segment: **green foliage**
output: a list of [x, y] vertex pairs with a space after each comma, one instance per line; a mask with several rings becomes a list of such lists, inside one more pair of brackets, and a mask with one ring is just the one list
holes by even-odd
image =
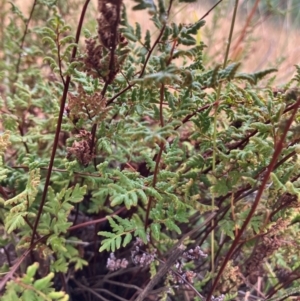
[[42, 278], [35, 280], [35, 277], [40, 264], [35, 263], [28, 267], [26, 273], [22, 277], [15, 280], [7, 283], [7, 289], [4, 295], [0, 299], [1, 300], [11, 300], [9, 301], [26, 300], [49, 301], [54, 300], [65, 301], [69, 300], [69, 296], [65, 292], [61, 291], [56, 291], [51, 287], [53, 283], [52, 282], [55, 273], [50, 273]]
[[[122, 298], [132, 299], [134, 289], [142, 287], [159, 273], [181, 244], [191, 247], [191, 251], [180, 255], [180, 265], [170, 265], [166, 285], [176, 292], [173, 297], [182, 300], [183, 289], [177, 282], [190, 287], [194, 298], [200, 299], [203, 290], [206, 295], [220, 272], [220, 265], [211, 270], [215, 263], [222, 264], [231, 249], [234, 253], [215, 288], [214, 296], [225, 294], [225, 300], [229, 300], [248, 285], [244, 280], [253, 277], [252, 264], [264, 277], [263, 293], [267, 294], [275, 284], [269, 279], [280, 279], [278, 269], [290, 267], [298, 274], [298, 253], [290, 251], [287, 241], [297, 248], [300, 242], [298, 233], [300, 184], [299, 179], [299, 112], [288, 126], [299, 97], [300, 68], [296, 65], [296, 74], [282, 90], [272, 89], [272, 80], [266, 81], [277, 69], [271, 68], [252, 73], [244, 73], [242, 61], [223, 64], [217, 61], [207, 63], [205, 44], [197, 38], [205, 27], [205, 20], [196, 20], [191, 25], [172, 21], [173, 2], [135, 0], [134, 11], [147, 10], [154, 29], [145, 30], [140, 23], [131, 24], [125, 6], [118, 1], [108, 1], [98, 8], [100, 16], [85, 17], [84, 29], [68, 20], [69, 8], [57, 1], [40, 1], [34, 4], [33, 13], [29, 19], [15, 4], [11, 5], [7, 27], [2, 31], [3, 49], [0, 65], [4, 88], [1, 100], [0, 173], [0, 212], [1, 230], [0, 245], [7, 257], [21, 257], [8, 272], [7, 262], [0, 269], [8, 273], [3, 282], [6, 286], [2, 300], [67, 300], [69, 296], [62, 291], [67, 288], [75, 299], [87, 297], [82, 291], [104, 295], [111, 301], [120, 288], [105, 267], [107, 251], [132, 259], [133, 263], [150, 267], [150, 276], [133, 265], [127, 269], [120, 259], [109, 258], [116, 265], [106, 266], [111, 272], [123, 267], [124, 281], [133, 278]], [[195, 262], [190, 260], [197, 245], [206, 251], [205, 261], [200, 255]], [[281, 296], [292, 295], [299, 282], [296, 278]], [[87, 40], [73, 38], [83, 30]], [[264, 262], [269, 263], [275, 271], [265, 271]], [[279, 154], [271, 171], [269, 167], [275, 154]], [[210, 252], [212, 243], [217, 254]], [[33, 259], [41, 264], [30, 264]], [[141, 272], [141, 278], [133, 276]], [[111, 290], [104, 289], [109, 283]]]
[[29, 174], [28, 183], [27, 181], [26, 189], [22, 192], [14, 197], [5, 201], [4, 206], [10, 208], [9, 213], [6, 217], [5, 225], [7, 233], [10, 233], [16, 229], [22, 228], [25, 224], [24, 216], [25, 217], [35, 218], [35, 214], [29, 210], [32, 204], [35, 199], [38, 192], [38, 188], [40, 181], [40, 176], [38, 168], [37, 170], [31, 170]]
[[[101, 243], [102, 245], [100, 249], [100, 252], [104, 250], [115, 252], [115, 250], [120, 248], [122, 242], [122, 247], [126, 247], [130, 242], [132, 240], [132, 236], [138, 237], [142, 239], [145, 244], [147, 243], [146, 233], [143, 228], [143, 224], [141, 224], [139, 219], [133, 216], [132, 220], [124, 219], [120, 218], [119, 216], [114, 216], [115, 220], [110, 217], [107, 218], [114, 233], [109, 232], [101, 231], [97, 234], [107, 238], [103, 239]], [[123, 238], [123, 244], [122, 241], [122, 236]]]

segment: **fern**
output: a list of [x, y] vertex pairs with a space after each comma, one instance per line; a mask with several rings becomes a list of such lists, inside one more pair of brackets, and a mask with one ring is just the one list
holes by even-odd
[[65, 292], [61, 291], [56, 291], [51, 287], [53, 283], [52, 280], [54, 276], [54, 273], [50, 273], [44, 277], [36, 280], [34, 278], [36, 274], [39, 267], [39, 263], [35, 263], [28, 267], [26, 273], [20, 278], [15, 281], [11, 281], [7, 283], [7, 290], [0, 300], [29, 300], [45, 300], [49, 301], [54, 300], [68, 301], [69, 297]]
[[119, 249], [121, 246], [124, 247], [132, 240], [132, 232], [136, 236], [140, 237], [146, 244], [147, 242], [146, 237], [142, 225], [137, 224], [136, 219], [123, 219], [118, 216], [113, 217], [107, 217], [113, 232], [101, 231], [97, 234], [107, 238], [104, 238], [101, 242], [100, 252], [104, 250], [115, 252], [115, 250]]
[[[7, 273], [0, 285], [7, 283], [2, 300], [65, 300], [69, 297], [63, 292], [54, 292], [59, 274], [66, 280], [64, 286], [72, 285], [71, 298], [85, 298], [85, 290], [93, 295], [95, 285], [102, 287], [96, 292], [99, 298], [117, 298], [122, 286], [125, 299], [132, 299], [139, 287], [143, 287], [143, 293], [157, 280], [155, 289], [175, 287], [181, 299], [183, 283], [191, 288], [190, 298], [212, 299], [212, 289], [218, 300], [234, 298], [238, 284], [244, 294], [244, 279], [253, 279], [252, 270], [262, 272], [263, 287], [272, 290], [279, 269], [290, 267], [296, 274], [298, 267], [297, 255], [292, 249], [298, 248], [299, 144], [300, 134], [298, 104], [299, 65], [294, 77], [281, 88], [274, 88], [275, 68], [249, 73], [243, 73], [245, 58], [249, 54], [251, 41], [245, 38], [241, 57], [236, 51], [240, 46], [236, 44], [232, 63], [221, 64], [219, 51], [211, 55], [212, 43], [223, 45], [215, 40], [214, 31], [223, 32], [222, 18], [229, 17], [216, 6], [211, 12], [214, 18], [207, 24], [195, 14], [192, 24], [179, 23], [176, 16], [178, 7], [174, 1], [135, 0], [134, 11], [146, 19], [148, 11], [151, 26], [130, 22], [136, 19], [121, 1], [99, 1], [98, 17], [94, 14], [97, 9], [89, 9], [78, 0], [66, 1], [45, 0], [32, 3], [32, 14], [27, 16], [14, 4], [3, 10], [1, 40], [0, 76], [2, 80], [0, 155], [0, 220], [2, 225], [0, 242], [5, 262], [0, 268]], [[119, 262], [130, 262], [130, 257], [145, 258], [155, 256], [159, 265], [153, 263], [135, 277], [138, 267], [126, 267]], [[208, 245], [216, 247], [220, 266], [211, 271], [214, 259]], [[105, 266], [107, 251], [115, 252], [115, 266]], [[133, 279], [132, 283], [122, 283], [117, 279], [122, 273], [122, 279]], [[263, 267], [266, 257], [272, 269], [266, 271]], [[198, 248], [203, 249], [208, 255], [204, 261]], [[191, 248], [185, 253], [180, 251], [181, 244]], [[300, 284], [294, 277], [290, 288]], [[73, 14], [79, 7], [82, 11], [73, 19]], [[164, 279], [161, 273], [167, 268], [169, 272]], [[168, 266], [176, 254], [176, 264]], [[30, 266], [32, 259], [41, 262]], [[167, 299], [168, 291], [164, 290], [163, 298]], [[261, 256], [254, 256], [258, 247]], [[88, 288], [84, 279], [90, 280]], [[91, 262], [98, 262], [92, 269]], [[204, 38], [210, 46], [204, 46]], [[287, 241], [295, 247], [288, 247]]]

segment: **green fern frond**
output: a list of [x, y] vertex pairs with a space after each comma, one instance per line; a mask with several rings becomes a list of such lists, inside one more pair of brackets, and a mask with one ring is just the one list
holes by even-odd
[[232, 80], [234, 78], [238, 68], [239, 68], [241, 64], [240, 62], [235, 62], [237, 63], [233, 63], [225, 67], [225, 69], [221, 70], [219, 73], [219, 77], [222, 79]]
[[[132, 239], [132, 232], [136, 232], [139, 228], [136, 224], [134, 220], [124, 219], [120, 218], [118, 215], [113, 218], [109, 216], [107, 218], [114, 233], [103, 231], [98, 232], [98, 235], [106, 237], [106, 238], [101, 241], [101, 246], [99, 250], [101, 252], [104, 250], [115, 252], [115, 250], [119, 249], [121, 246], [125, 247]], [[123, 238], [123, 244], [122, 241], [122, 236]], [[116, 221], [114, 219], [115, 217]], [[115, 222], [117, 221], [118, 223]]]

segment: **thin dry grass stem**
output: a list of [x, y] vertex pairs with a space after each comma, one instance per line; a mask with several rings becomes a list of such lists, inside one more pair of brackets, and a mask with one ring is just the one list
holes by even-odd
[[[72, 279], [80, 289], [77, 289], [77, 291], [81, 291], [84, 290], [90, 293], [95, 296], [99, 299], [104, 301], [108, 301], [110, 300], [106, 298], [97, 293], [94, 289], [89, 288], [89, 287], [82, 284], [78, 281], [76, 279]], [[128, 301], [127, 299], [126, 301]]]
[[112, 284], [119, 286], [126, 287], [126, 288], [130, 288], [134, 289], [138, 291], [142, 291], [143, 290], [139, 287], [135, 285], [124, 283], [116, 281], [105, 279], [104, 278], [104, 282]]
[[233, 60], [235, 60], [239, 51], [239, 47], [245, 38], [247, 34], [247, 30], [250, 25], [251, 21], [253, 18], [257, 9], [260, 0], [256, 0], [250, 13], [247, 18], [244, 26], [238, 39], [235, 44], [232, 48], [231, 52], [232, 52], [231, 56]]

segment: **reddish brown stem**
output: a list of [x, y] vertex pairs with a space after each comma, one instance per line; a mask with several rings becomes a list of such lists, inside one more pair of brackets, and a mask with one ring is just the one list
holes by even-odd
[[[157, 182], [157, 178], [159, 170], [159, 165], [161, 158], [164, 147], [164, 143], [161, 143], [160, 145], [160, 149], [158, 154], [156, 158], [156, 162], [153, 179], [152, 186], [155, 187]], [[149, 220], [149, 216], [152, 203], [153, 199], [154, 198], [150, 196], [149, 199], [147, 206], [146, 212], [145, 225], [145, 229], [147, 229]]]
[[202, 20], [209, 15], [212, 10], [213, 12], [213, 8], [214, 9], [224, 0], [219, 0], [216, 4], [211, 7], [199, 20], [200, 22]]
[[287, 134], [290, 127], [295, 118], [297, 112], [300, 105], [300, 98], [298, 98], [290, 117], [288, 121], [284, 131], [277, 145], [271, 161], [266, 171], [262, 184], [258, 190], [255, 200], [248, 215], [239, 232], [235, 238], [221, 266], [213, 283], [212, 288], [208, 294], [207, 301], [210, 301], [213, 293], [227, 264], [231, 257], [235, 249], [239, 243], [239, 241], [246, 228], [255, 212], [265, 188], [271, 173], [272, 172], [279, 157], [282, 151]]
[[25, 39], [28, 32], [29, 26], [29, 24], [32, 18], [35, 7], [37, 3], [37, 0], [34, 0], [34, 2], [31, 9], [29, 17], [26, 22], [25, 27], [25, 28], [21, 41], [20, 48], [20, 52], [18, 58], [18, 60], [16, 66], [16, 76], [14, 82], [17, 82], [19, 76], [20, 66], [22, 56], [22, 52], [24, 47]]
[[[37, 215], [35, 222], [31, 239], [31, 248], [34, 243], [34, 238], [36, 234], [38, 225], [46, 199], [49, 183], [50, 185], [50, 180], [56, 152], [58, 145], [62, 122], [64, 111], [67, 95], [70, 83], [71, 78], [68, 74], [64, 87], [63, 95], [61, 99], [59, 116], [58, 118], [56, 130], [52, 152], [49, 164], [49, 168], [47, 174], [44, 188], [41, 202], [40, 203]], [[85, 4], [83, 6], [79, 22], [77, 29], [75, 43], [78, 44], [81, 32], [83, 22], [86, 11], [90, 0], [86, 0]], [[77, 51], [77, 47], [73, 47], [71, 61], [75, 59]]]
[[22, 263], [26, 257], [27, 257], [37, 244], [47, 239], [49, 235], [42, 237], [32, 244], [22, 255], [18, 260], [12, 267], [10, 270], [4, 277], [1, 281], [0, 284], [0, 292], [3, 290], [7, 282], [11, 279], [12, 279], [14, 274], [19, 267]]
[[256, 1], [250, 13], [247, 18], [246, 22], [238, 39], [232, 50], [233, 52], [232, 57], [235, 58], [237, 54], [237, 51], [238, 47], [240, 44], [244, 39], [246, 35], [247, 28], [248, 28], [251, 21], [254, 15], [258, 5], [260, 1], [261, 0], [256, 0]]
[[107, 217], [111, 217], [117, 215], [126, 209], [124, 208], [126, 207], [122, 207], [112, 214], [111, 215], [107, 215], [106, 217], [90, 221], [75, 225], [70, 227], [67, 231], [71, 231], [79, 228], [83, 228], [88, 226], [98, 224], [103, 222], [107, 220]]

